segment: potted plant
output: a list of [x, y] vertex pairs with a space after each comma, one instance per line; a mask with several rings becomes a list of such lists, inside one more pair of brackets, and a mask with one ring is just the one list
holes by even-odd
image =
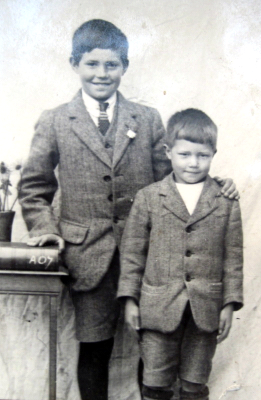
[[12, 196], [12, 192], [11, 192], [10, 188], [12, 184], [10, 180], [11, 173], [15, 170], [20, 171], [22, 166], [18, 163], [14, 168], [10, 168], [3, 162], [1, 162], [0, 167], [0, 241], [11, 241], [12, 226], [15, 213], [13, 210], [13, 208], [17, 200], [17, 193], [15, 198], [11, 200]]

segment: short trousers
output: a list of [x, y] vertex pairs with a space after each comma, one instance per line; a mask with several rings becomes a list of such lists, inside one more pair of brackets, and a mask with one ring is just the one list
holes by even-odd
[[87, 292], [71, 292], [73, 304], [75, 309], [76, 325], [76, 338], [81, 342], [96, 342], [106, 340], [114, 336], [116, 330], [117, 322], [119, 315], [120, 307], [116, 297], [119, 275], [119, 252], [117, 249], [108, 270], [98, 287], [95, 288]]
[[212, 360], [215, 352], [217, 340], [217, 331], [211, 333], [200, 330], [195, 324], [190, 307], [188, 303], [179, 326], [175, 331], [167, 334], [156, 331], [148, 330], [142, 330], [140, 343], [141, 355], [144, 365], [143, 384], [152, 387], [162, 387], [171, 386], [178, 377], [193, 383], [206, 384], [210, 374], [212, 366]]

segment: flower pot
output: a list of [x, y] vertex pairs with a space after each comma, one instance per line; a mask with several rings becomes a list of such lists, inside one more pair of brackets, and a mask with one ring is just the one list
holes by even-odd
[[14, 211], [1, 211], [0, 214], [0, 241], [9, 242], [11, 241], [12, 226], [15, 213]]

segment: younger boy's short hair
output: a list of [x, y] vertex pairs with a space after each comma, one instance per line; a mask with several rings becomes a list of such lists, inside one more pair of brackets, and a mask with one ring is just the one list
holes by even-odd
[[82, 57], [85, 52], [91, 52], [94, 48], [106, 49], [110, 49], [114, 51], [118, 51], [120, 55], [121, 60], [125, 69], [128, 67], [128, 46], [129, 48], [127, 37], [113, 24], [107, 21], [99, 19], [94, 19], [86, 22], [81, 25], [75, 32], [73, 36], [72, 45], [72, 52], [71, 56], [70, 61], [78, 65]]
[[216, 152], [217, 136], [217, 127], [215, 124], [204, 112], [197, 109], [190, 108], [174, 114], [169, 120], [167, 126], [167, 132], [166, 143], [171, 149], [174, 145], [176, 139], [183, 139], [192, 142], [197, 143], [206, 144], [210, 145], [214, 152]]

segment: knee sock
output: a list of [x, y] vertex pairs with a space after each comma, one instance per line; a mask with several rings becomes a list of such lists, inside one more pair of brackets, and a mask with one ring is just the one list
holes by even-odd
[[82, 400], [108, 400], [108, 372], [109, 362], [113, 346], [114, 339], [111, 338], [107, 340], [99, 342], [90, 343], [80, 342], [80, 351], [78, 365], [78, 382]]

